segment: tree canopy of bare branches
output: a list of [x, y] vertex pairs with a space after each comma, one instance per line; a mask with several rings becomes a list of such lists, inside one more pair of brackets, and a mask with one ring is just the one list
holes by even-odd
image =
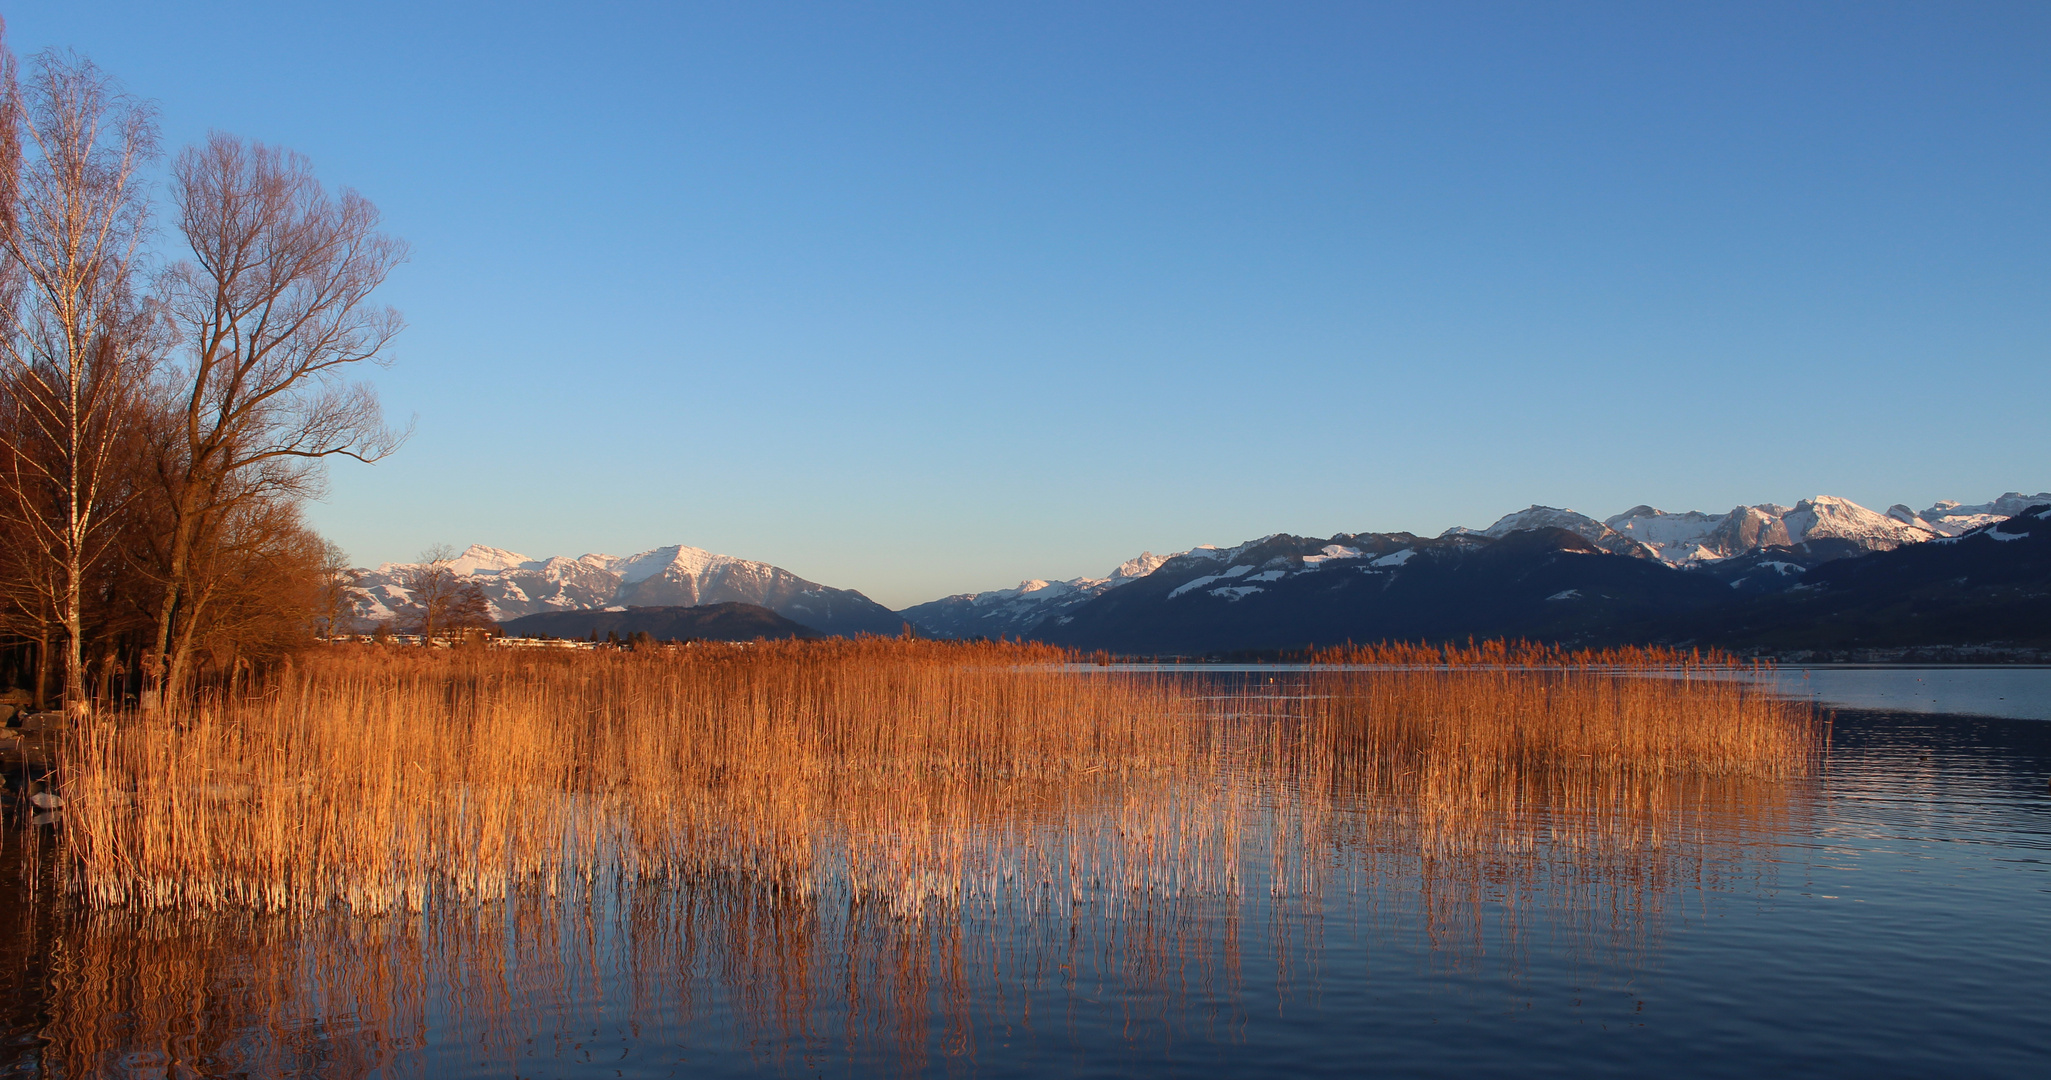
[[[170, 229], [153, 231], [148, 177], [159, 144], [154, 111], [82, 56], [47, 50], [20, 67], [0, 44], [0, 667], [18, 673], [23, 650], [33, 651], [38, 701], [59, 647], [65, 707], [81, 711], [97, 695], [138, 693], [142, 703], [183, 694], [198, 670], [233, 674], [338, 625], [351, 597], [349, 568], [305, 524], [300, 507], [323, 487], [329, 460], [375, 461], [393, 452], [405, 436], [384, 423], [376, 393], [358, 374], [382, 364], [404, 321], [372, 295], [407, 255], [405, 243], [383, 232], [377, 208], [352, 190], [324, 188], [303, 156], [218, 132], [176, 155], [169, 176]], [[182, 249], [165, 260], [154, 245], [167, 239]]]
[[463, 579], [454, 566], [455, 553], [452, 547], [439, 543], [423, 552], [417, 565], [407, 578], [407, 587], [412, 597], [410, 607], [401, 614], [408, 629], [431, 641], [440, 637], [469, 635], [474, 632], [495, 630], [488, 600], [478, 584]]
[[323, 541], [322, 546], [319, 579], [320, 635], [331, 638], [345, 632], [353, 602], [354, 594], [363, 572], [353, 567], [346, 552], [334, 541]]
[[73, 54], [46, 52], [33, 58], [27, 79], [0, 87], [0, 141], [20, 152], [8, 169], [13, 197], [0, 249], [6, 268], [5, 304], [0, 306], [0, 373], [5, 382], [0, 429], [10, 497], [0, 501], [5, 527], [39, 557], [25, 578], [63, 634], [65, 701], [73, 710], [85, 707], [84, 613], [88, 579], [105, 556], [119, 511], [134, 495], [132, 478], [116, 466], [124, 422], [133, 411], [155, 363], [149, 307], [136, 287], [148, 226], [148, 199], [138, 174], [157, 152], [153, 110], [127, 96], [91, 62]]
[[166, 271], [159, 290], [178, 337], [171, 430], [160, 454], [159, 476], [166, 490], [171, 532], [153, 656], [171, 693], [182, 687], [190, 662], [190, 634], [176, 633], [179, 621], [194, 622], [203, 616], [193, 557], [244, 501], [303, 497], [318, 488], [322, 460], [338, 456], [372, 462], [393, 452], [403, 437], [385, 425], [374, 389], [347, 376], [360, 365], [383, 362], [383, 350], [404, 325], [396, 310], [372, 304], [370, 295], [408, 253], [404, 243], [379, 231], [379, 212], [353, 190], [329, 194], [298, 154], [214, 132], [203, 145], [187, 148], [176, 160], [172, 185], [180, 232], [192, 255]]

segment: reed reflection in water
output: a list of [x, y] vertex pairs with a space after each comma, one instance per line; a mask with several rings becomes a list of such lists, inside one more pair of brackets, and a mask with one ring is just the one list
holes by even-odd
[[[1255, 870], [1244, 895], [1089, 888], [1079, 900], [1053, 889], [908, 919], [886, 908], [710, 878], [482, 904], [453, 902], [383, 915], [81, 911], [43, 927], [52, 974], [43, 1030], [50, 1075], [423, 1075], [452, 1053], [483, 1076], [511, 1072], [532, 1056], [572, 1068], [621, 1027], [643, 1034], [639, 1046], [610, 1041], [606, 1053], [644, 1061], [702, 1054], [737, 1054], [762, 1067], [794, 1068], [805, 1060], [843, 1059], [873, 1071], [917, 1071], [1036, 1040], [1044, 1056], [1092, 1039], [1073, 1030], [1079, 1022], [1117, 1031], [1131, 1053], [1240, 1037], [1249, 977], [1279, 997], [1307, 996], [1330, 918], [1364, 925], [1368, 937], [1395, 946], [1407, 935], [1448, 968], [1516, 972], [1527, 933], [1594, 972], [1626, 977], [1657, 944], [1678, 899], [1758, 866], [1755, 849], [1803, 813], [1804, 780], [1648, 781], [1616, 798], [1630, 807], [1595, 831], [1585, 809], [1560, 822], [1572, 844], [1554, 848], [1544, 813], [1530, 844], [1426, 853], [1374, 810], [1372, 793], [1330, 788], [1266, 819], [1283, 842], [1265, 853], [1282, 877]], [[1247, 935], [1257, 936], [1263, 970], [1246, 971]], [[1601, 838], [1651, 834], [1661, 842], [1607, 844]], [[1321, 823], [1302, 815], [1305, 802], [1323, 803]]]
[[[1595, 660], [1536, 671], [1481, 654], [1456, 664], [1305, 673], [1278, 691], [1185, 679], [1074, 677], [902, 648], [864, 666], [903, 665], [871, 690], [915, 722], [888, 734], [887, 753], [861, 749], [887, 734], [802, 696], [846, 692], [832, 676], [748, 657], [723, 657], [734, 692], [695, 706], [812, 718], [744, 745], [803, 751], [808, 784], [730, 783], [714, 753], [695, 747], [695, 787], [642, 790], [588, 770], [543, 774], [521, 830], [559, 843], [554, 861], [530, 859], [507, 889], [447, 887], [489, 866], [419, 863], [406, 872], [440, 872], [352, 909], [337, 866], [263, 890], [198, 890], [156, 874], [149, 889], [118, 890], [80, 854], [119, 844], [119, 815], [148, 815], [143, 799], [111, 800], [98, 828], [50, 850], [31, 910], [65, 912], [24, 920], [50, 965], [43, 1032], [50, 1075], [423, 1074], [440, 1061], [492, 1075], [537, 1057], [571, 1068], [603, 1050], [642, 1064], [712, 1053], [788, 1070], [825, 1057], [885, 1072], [1090, 1043], [1107, 1029], [1130, 1050], [1233, 1040], [1242, 1029], [1249, 955], [1281, 995], [1316, 967], [1327, 920], [1340, 916], [1385, 935], [1418, 935], [1439, 963], [1515, 966], [1520, 942], [1535, 927], [1595, 968], [1632, 967], [1657, 943], [1676, 898], [1757, 866], [1749, 851], [1805, 818], [1819, 733], [1803, 712], [1720, 678], [1673, 682], [1608, 675]], [[301, 766], [229, 780], [301, 800], [325, 728], [277, 723], [318, 713], [253, 703], [233, 733]], [[563, 669], [543, 690], [581, 687], [600, 703], [575, 724], [660, 701], [618, 692], [673, 668]], [[74, 791], [138, 790], [145, 778], [118, 776], [123, 734], [99, 733], [102, 771]], [[977, 709], [983, 744], [945, 739], [945, 702]], [[333, 893], [324, 904], [221, 903], [291, 894], [292, 881], [322, 881]], [[442, 694], [450, 709], [478, 706], [476, 657], [442, 672], [474, 695]], [[1007, 725], [1052, 699], [1071, 719], [1028, 734]], [[300, 705], [336, 672], [313, 671], [297, 689]], [[435, 769], [473, 760], [444, 747]], [[595, 760], [630, 767], [594, 740]], [[181, 894], [206, 904], [143, 902]]]

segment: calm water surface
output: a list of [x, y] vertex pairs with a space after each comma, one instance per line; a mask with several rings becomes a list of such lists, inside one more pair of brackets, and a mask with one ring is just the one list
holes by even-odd
[[1812, 667], [1791, 666], [1776, 671], [1773, 678], [1777, 688], [1790, 697], [1807, 698], [1835, 707], [1866, 710], [2051, 720], [2051, 669], [2033, 666], [1963, 667], [1914, 667], [1833, 665]]
[[[2051, 1055], [2051, 675], [2042, 669], [1810, 671], [1805, 685], [1797, 668], [1790, 691], [1840, 704], [1828, 764], [1815, 779], [1699, 792], [1701, 810], [1659, 843], [1509, 857], [1428, 859], [1378, 841], [1343, 800], [1281, 841], [1237, 896], [1034, 895], [914, 925], [834, 904], [794, 905], [737, 887], [703, 885], [650, 898], [607, 891], [480, 912], [315, 923], [81, 916], [66, 907], [34, 856], [53, 831], [10, 819], [0, 877], [0, 961], [8, 987], [0, 1075], [627, 1076], [817, 1075], [1104, 1076], [1332, 1075], [2043, 1076]], [[1943, 715], [1921, 707], [1963, 703], [1985, 716]]]

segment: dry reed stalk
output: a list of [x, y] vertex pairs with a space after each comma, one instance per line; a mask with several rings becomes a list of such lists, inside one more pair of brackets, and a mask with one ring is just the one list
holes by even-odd
[[1710, 884], [1740, 859], [1746, 843], [1787, 829], [1801, 813], [1801, 786], [1824, 750], [1825, 733], [1806, 707], [1758, 691], [1760, 668], [1720, 656], [1645, 649], [1573, 654], [1543, 647], [1494, 643], [1468, 648], [1382, 647], [1328, 651], [1315, 658], [1330, 669], [1305, 678], [1300, 710], [1328, 728], [1334, 804], [1347, 806], [1333, 844], [1356, 861], [1348, 873], [1415, 879], [1426, 923], [1448, 940], [1481, 941], [1483, 914], [1494, 911], [1512, 937], [1519, 908], [1536, 906], [1610, 922], [1584, 928], [1590, 940], [1618, 941], [1657, 925], [1657, 905], [1683, 883]]
[[1816, 737], [1795, 708], [1752, 693], [1717, 660], [1658, 653], [1572, 654], [1489, 645], [1467, 650], [1360, 650], [1319, 658], [1340, 667], [1299, 676], [1301, 696], [1219, 695], [1195, 677], [1064, 670], [1072, 656], [1037, 646], [861, 640], [549, 656], [344, 646], [295, 664], [258, 695], [178, 716], [83, 725], [67, 749], [65, 771], [71, 882], [92, 906], [153, 909], [418, 910], [430, 902], [587, 894], [601, 883], [751, 880], [792, 898], [837, 892], [908, 915], [1019, 898], [1238, 892], [1250, 841], [1269, 847], [1265, 878], [1276, 895], [1316, 891], [1317, 859], [1336, 804], [1364, 804], [1422, 851], [1441, 853], [1658, 847], [1671, 808], [1667, 778], [1793, 776], [1808, 768]]
[[551, 658], [343, 649], [298, 665], [260, 696], [176, 718], [83, 727], [67, 751], [66, 788], [74, 803], [66, 831], [78, 888], [94, 906], [318, 911], [338, 902], [360, 911], [416, 910], [432, 897], [469, 900], [588, 889], [601, 874], [670, 880], [732, 873], [802, 895], [830, 883], [819, 873], [829, 854], [840, 862], [839, 886], [914, 913], [930, 900], [958, 903], [965, 873], [993, 890], [1000, 880], [1045, 868], [1006, 864], [998, 837], [1020, 822], [1075, 814], [1078, 801], [1126, 798], [1122, 779], [1202, 776], [1214, 768], [1203, 724], [1162, 682], [1076, 678], [1050, 669], [1047, 649], [864, 642]]
[[1666, 896], [1731, 872], [1747, 845], [1796, 818], [1819, 737], [1803, 710], [1756, 694], [1714, 658], [1517, 652], [1511, 648], [1337, 655], [1323, 669], [1222, 693], [1216, 680], [1071, 671], [1053, 650], [868, 640], [557, 657], [350, 647], [310, 657], [256, 696], [169, 721], [80, 728], [66, 760], [66, 872], [75, 895], [99, 912], [57, 942], [66, 975], [55, 988], [53, 1056], [81, 1075], [124, 1071], [122, 1053], [170, 1044], [270, 1073], [309, 1068], [304, 1033], [318, 1030], [338, 1071], [399, 1068], [435, 1013], [472, 1026], [467, 1040], [511, 1060], [534, 1025], [570, 1032], [584, 1003], [624, 991], [646, 1018], [688, 1016], [697, 980], [720, 986], [749, 1045], [887, 1047], [900, 1068], [917, 1068], [932, 1050], [966, 1054], [979, 1017], [1012, 1007], [973, 970], [1086, 997], [1120, 979], [1168, 1025], [1180, 1003], [1237, 985], [1243, 890], [1261, 888], [1278, 965], [1315, 951], [1288, 928], [1315, 925], [1322, 894], [1339, 887], [1399, 899], [1449, 958], [1481, 956], [1484, 942], [1514, 940], [1523, 911], [1543, 908], [1588, 953], [1635, 954], [1656, 934]]

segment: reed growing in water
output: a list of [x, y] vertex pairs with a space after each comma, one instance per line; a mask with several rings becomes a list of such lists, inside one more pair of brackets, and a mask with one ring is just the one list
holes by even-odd
[[1326, 902], [1351, 905], [1350, 919], [1421, 929], [1443, 962], [1513, 964], [1526, 923], [1580, 955], [1606, 954], [1628, 969], [1659, 934], [1668, 898], [1749, 866], [1744, 853], [1800, 817], [1823, 732], [1804, 707], [1756, 693], [1729, 660], [1649, 651], [1591, 654], [1506, 646], [1332, 650], [1313, 667], [1237, 675], [1116, 671], [1035, 646], [870, 640], [562, 654], [347, 645], [307, 656], [255, 693], [171, 719], [128, 718], [74, 731], [64, 767], [65, 819], [50, 872], [71, 897], [11, 905], [14, 919], [65, 905], [76, 917], [21, 924], [58, 962], [46, 996], [50, 1060], [78, 1075], [152, 1072], [175, 1057], [261, 1074], [425, 1071], [418, 1048], [449, 1037], [510, 1068], [534, 1043], [581, 1044], [604, 1003], [647, 1031], [671, 1031], [702, 1013], [756, 1054], [828, 1053], [916, 1072], [933, 1052], [962, 1057], [993, 1032], [1029, 1028], [1035, 1012], [1114, 980], [1158, 1023], [1234, 1022], [1243, 932], [1265, 929], [1281, 987], [1295, 956], [1314, 960]]
[[1039, 646], [866, 639], [543, 655], [508, 650], [338, 646], [304, 657], [256, 693], [178, 715], [100, 720], [75, 731], [64, 759], [66, 880], [92, 908], [363, 912], [721, 880], [805, 903], [827, 894], [909, 917], [971, 905], [1235, 892], [1256, 876], [1278, 894], [1315, 888], [1318, 851], [1345, 835], [1381, 853], [1490, 860], [1544, 849], [1599, 854], [1665, 845], [1706, 786], [1797, 776], [1810, 766], [1820, 737], [1805, 708], [1757, 694], [1721, 660], [1649, 651], [1587, 654], [1504, 647], [1342, 650], [1317, 657], [1326, 667], [1236, 685], [1199, 674], [1115, 672]]

